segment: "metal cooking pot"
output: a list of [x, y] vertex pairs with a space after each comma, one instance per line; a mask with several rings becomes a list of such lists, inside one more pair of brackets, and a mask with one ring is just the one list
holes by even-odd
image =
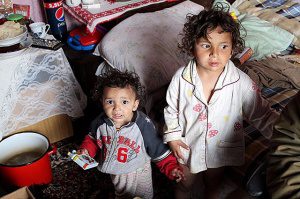
[[43, 135], [39, 133], [33, 132], [21, 132], [7, 137], [0, 142], [0, 179], [4, 181], [6, 185], [7, 184], [20, 187], [27, 186], [35, 184], [49, 184], [52, 180], [52, 171], [50, 161], [50, 155], [55, 152], [56, 148], [50, 150], [50, 146], [48, 138]]

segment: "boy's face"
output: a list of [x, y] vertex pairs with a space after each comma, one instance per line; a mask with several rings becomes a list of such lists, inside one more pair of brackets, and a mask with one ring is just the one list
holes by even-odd
[[212, 31], [207, 35], [208, 39], [203, 38], [199, 38], [195, 44], [195, 48], [194, 55], [196, 59], [197, 63], [198, 70], [203, 71], [210, 72], [214, 72], [221, 73], [232, 54], [232, 40], [231, 33], [225, 32], [223, 32], [222, 28], [218, 26], [217, 28]]
[[115, 88], [109, 87], [105, 87], [103, 92], [102, 101], [103, 108], [106, 114], [114, 123], [117, 129], [124, 125], [128, 123], [132, 120], [133, 115], [133, 111], [137, 110], [139, 104], [139, 100], [136, 100], [136, 95], [134, 91], [131, 86], [127, 86], [124, 88], [117, 87]]

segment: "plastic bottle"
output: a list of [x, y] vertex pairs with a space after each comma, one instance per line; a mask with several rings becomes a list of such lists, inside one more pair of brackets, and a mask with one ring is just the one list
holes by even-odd
[[63, 6], [62, 5], [63, 1], [61, 0], [43, 0], [44, 7], [48, 24], [50, 25], [50, 29], [52, 34], [55, 38], [59, 40], [64, 41], [67, 39], [67, 29], [65, 19]]

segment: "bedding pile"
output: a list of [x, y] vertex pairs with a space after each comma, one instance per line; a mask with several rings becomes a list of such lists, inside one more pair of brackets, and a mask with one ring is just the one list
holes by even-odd
[[215, 0], [212, 6], [218, 6], [219, 3], [225, 8], [229, 8], [230, 12], [234, 12], [238, 19], [242, 27], [240, 31], [242, 36], [244, 37], [245, 42], [245, 46], [253, 50], [253, 54], [249, 60], [260, 60], [265, 58], [274, 54], [279, 54], [283, 51], [287, 50], [291, 46], [293, 46], [296, 39], [294, 35], [290, 32], [273, 24], [270, 22], [262, 19], [252, 14], [239, 9], [239, 6], [235, 7], [225, 0]]
[[300, 48], [300, 2], [296, 0], [276, 1], [267, 0], [260, 3], [256, 0], [248, 0], [246, 1], [242, 0], [238, 0], [233, 3], [233, 6], [237, 8], [241, 13], [247, 13], [251, 15], [256, 16], [261, 19], [269, 22], [276, 26], [288, 31], [294, 35], [295, 39], [293, 42], [297, 48]]
[[251, 61], [247, 62], [239, 67], [245, 72], [261, 87], [269, 87], [273, 88], [278, 87], [290, 89], [300, 89], [300, 67], [286, 60], [281, 58], [277, 58], [267, 57], [268, 58], [258, 61]]

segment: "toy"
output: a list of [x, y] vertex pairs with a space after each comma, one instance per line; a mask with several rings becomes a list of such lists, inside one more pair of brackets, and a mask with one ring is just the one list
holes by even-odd
[[94, 159], [87, 155], [83, 154], [78, 154], [77, 155], [76, 150], [71, 151], [73, 152], [68, 152], [68, 156], [82, 168], [85, 170], [93, 168], [98, 166], [98, 161], [97, 163]]

